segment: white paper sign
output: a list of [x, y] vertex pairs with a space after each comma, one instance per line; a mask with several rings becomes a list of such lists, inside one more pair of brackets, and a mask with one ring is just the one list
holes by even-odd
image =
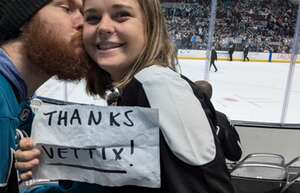
[[35, 115], [33, 123], [32, 137], [34, 141], [40, 148], [42, 152], [41, 163], [39, 167], [34, 173], [34, 178], [39, 179], [49, 179], [54, 180], [61, 179], [93, 183], [109, 186], [135, 185], [149, 187], [160, 187], [160, 168], [158, 111], [154, 109], [134, 107], [102, 107], [87, 105], [65, 105], [65, 106], [45, 104], [41, 106]]

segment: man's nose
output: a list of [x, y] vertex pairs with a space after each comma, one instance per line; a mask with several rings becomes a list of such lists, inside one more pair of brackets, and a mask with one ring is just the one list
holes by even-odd
[[82, 13], [81, 14], [80, 10], [77, 10], [75, 14], [74, 13], [73, 22], [73, 27], [78, 30], [81, 30], [83, 27], [84, 19]]

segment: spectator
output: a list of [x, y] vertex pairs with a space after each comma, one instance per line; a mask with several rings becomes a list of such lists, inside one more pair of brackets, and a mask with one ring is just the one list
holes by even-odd
[[[227, 159], [232, 161], [236, 161], [240, 160], [242, 153], [242, 151], [240, 143], [240, 138], [238, 133], [234, 127], [230, 122], [225, 114], [221, 112], [217, 111], [216, 112], [216, 122], [215, 122], [217, 130], [215, 131], [217, 136], [218, 136], [224, 154]], [[203, 81], [196, 81], [195, 83], [199, 89], [200, 89], [206, 94], [209, 99], [211, 99], [212, 95], [212, 87], [210, 83], [206, 81], [202, 80]]]

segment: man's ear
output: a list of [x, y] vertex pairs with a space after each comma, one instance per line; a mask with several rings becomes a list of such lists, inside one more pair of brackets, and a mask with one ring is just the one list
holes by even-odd
[[27, 31], [28, 27], [29, 29], [30, 22], [26, 22], [20, 29], [20, 30], [23, 34], [24, 31]]
[[19, 38], [23, 41], [26, 36], [30, 30], [29, 30], [32, 24], [32, 20], [28, 21], [30, 22], [27, 22], [19, 29], [21, 33]]

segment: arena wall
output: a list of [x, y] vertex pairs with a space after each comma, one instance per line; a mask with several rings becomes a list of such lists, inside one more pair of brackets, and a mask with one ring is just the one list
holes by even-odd
[[[182, 49], [178, 50], [178, 57], [179, 59], [198, 60], [206, 60], [206, 51], [204, 50], [180, 50]], [[269, 62], [270, 53], [268, 52], [262, 53], [264, 52], [249, 52], [248, 56], [251, 62]], [[276, 63], [290, 63], [291, 55], [292, 54], [280, 53], [272, 53], [271, 62]], [[229, 60], [229, 56], [228, 51], [217, 51], [218, 55], [218, 60], [223, 61], [227, 61]], [[243, 52], [237, 51], [233, 53], [233, 60], [236, 61], [243, 61]], [[300, 63], [300, 58], [298, 53], [297, 62], [299, 65]]]
[[[300, 156], [300, 152], [299, 149], [300, 143], [299, 139], [300, 135], [300, 125], [287, 125], [273, 124], [267, 123], [269, 124], [240, 122], [238, 123], [233, 123], [235, 126], [239, 134], [241, 139], [241, 143], [243, 151], [243, 157], [251, 153], [272, 153], [279, 154], [284, 156], [287, 162], [291, 161], [294, 157]], [[300, 162], [297, 162], [296, 166], [300, 167]]]

